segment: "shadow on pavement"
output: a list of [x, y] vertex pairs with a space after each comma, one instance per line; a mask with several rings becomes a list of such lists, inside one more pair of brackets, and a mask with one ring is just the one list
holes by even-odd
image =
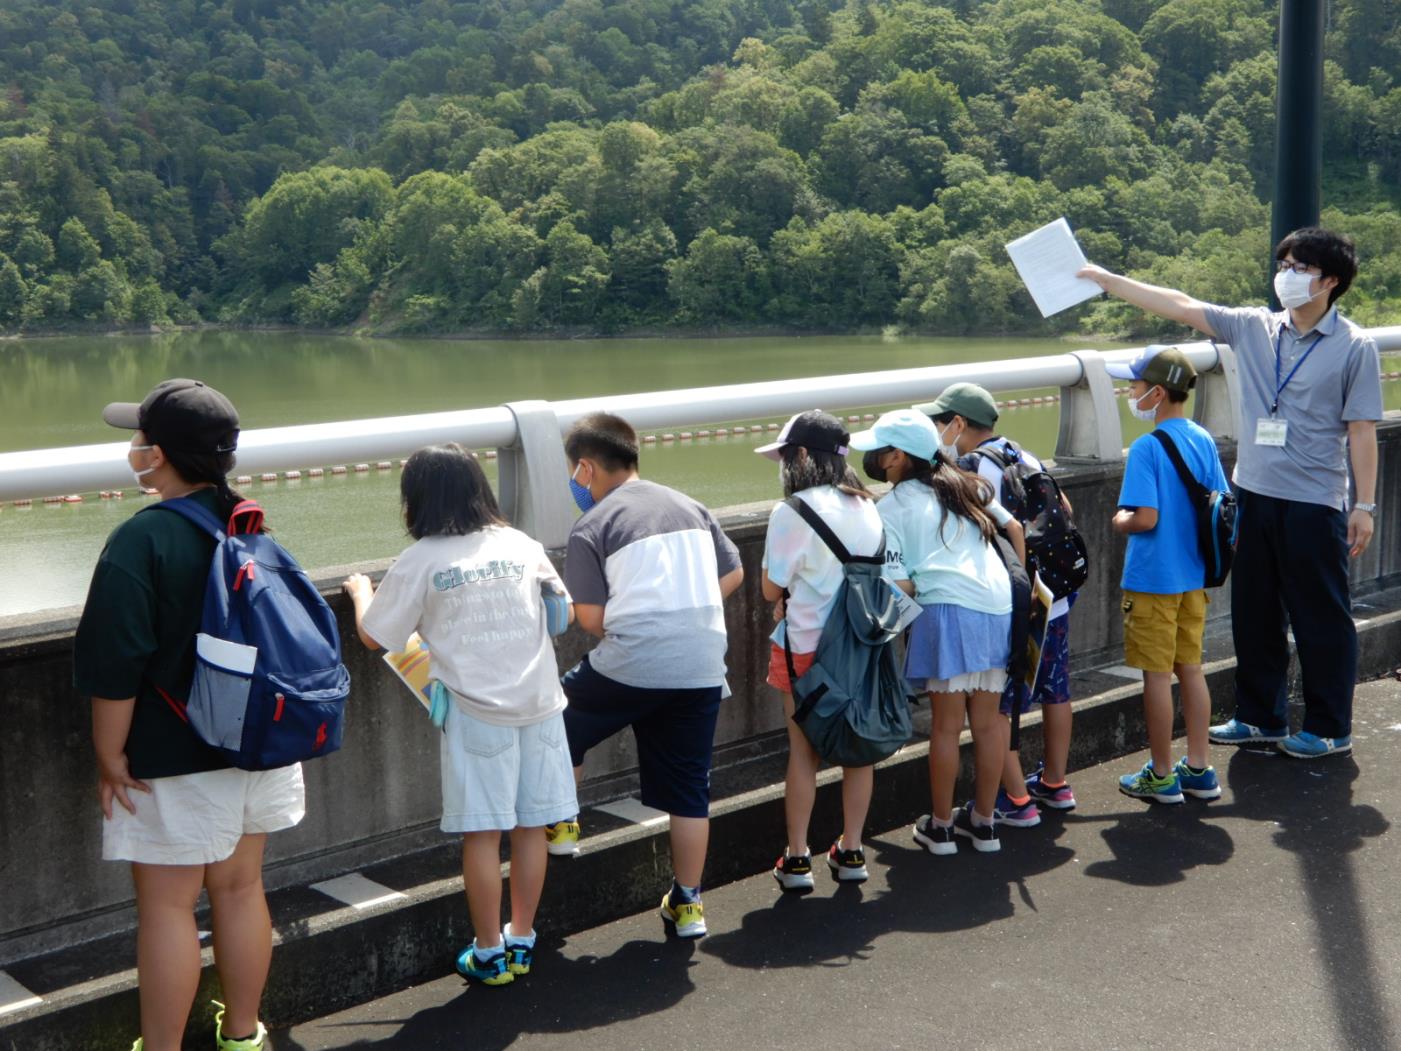
[[[578, 1033], [671, 1008], [695, 988], [687, 972], [694, 964], [695, 942], [670, 938], [630, 941], [606, 958], [591, 956], [570, 959], [561, 954], [562, 941], [537, 947], [536, 966], [544, 981], [534, 981], [534, 976], [497, 989], [465, 983], [460, 994], [443, 1004], [423, 1009], [404, 1019], [379, 1019], [371, 1023], [378, 1031], [400, 1024], [393, 1036], [368, 1038], [336, 1046], [417, 1049], [457, 1046], [477, 1051], [499, 1051], [514, 1044], [523, 1033]], [[276, 1051], [304, 1051], [303, 1045], [286, 1032], [276, 1034]], [[559, 990], [569, 989], [566, 1007]]]
[[[1390, 821], [1372, 805], [1352, 803], [1359, 767], [1351, 756], [1312, 761], [1291, 760], [1274, 751], [1239, 749], [1232, 756], [1224, 773], [1231, 801], [1204, 803], [1189, 798], [1183, 806], [1144, 805], [1140, 812], [1085, 818], [1081, 821], [1118, 820], [1101, 833], [1115, 858], [1086, 865], [1085, 874], [1145, 887], [1180, 882], [1191, 867], [1224, 863], [1234, 854], [1231, 836], [1216, 823], [1231, 818], [1274, 824], [1273, 843], [1294, 856], [1298, 877], [1305, 892], [1337, 1025], [1346, 1047], [1369, 1051], [1397, 1046], [1390, 1008], [1379, 983], [1377, 956], [1362, 903], [1351, 854], [1390, 829]], [[1236, 975], [1236, 987], [1248, 991], [1252, 984], [1248, 975]], [[1251, 908], [1249, 900], [1236, 903], [1242, 910]]]
[[[867, 857], [885, 869], [887, 889], [867, 891], [860, 885], [844, 885], [803, 897], [784, 893], [770, 906], [746, 913], [738, 930], [712, 935], [701, 945], [701, 951], [736, 967], [761, 968], [825, 966], [840, 967], [865, 958], [877, 937], [892, 932], [936, 933], [973, 928], [1014, 915], [1013, 892], [1031, 909], [1036, 907], [1025, 880], [1072, 861], [1075, 851], [1056, 842], [1066, 831], [1061, 821], [1048, 821], [1034, 829], [1016, 830], [1015, 841], [1006, 836], [1001, 853], [979, 855], [965, 842], [956, 856], [933, 857], [912, 841], [907, 827], [866, 843]], [[818, 881], [828, 879], [826, 872], [817, 873]], [[819, 857], [816, 867], [827, 868]]]
[[[1392, 824], [1375, 806], [1353, 803], [1353, 790], [1360, 771], [1353, 756], [1304, 761], [1239, 752], [1229, 761], [1227, 774], [1235, 801], [1221, 813], [1256, 820], [1278, 822], [1279, 828], [1272, 837], [1278, 847], [1295, 855], [1308, 903], [1316, 943], [1322, 955], [1337, 1026], [1348, 1048], [1373, 1050], [1397, 1046], [1397, 1029], [1378, 979], [1377, 951], [1360, 897], [1353, 856], [1367, 840], [1385, 834]], [[1248, 979], [1238, 985], [1248, 989]]]

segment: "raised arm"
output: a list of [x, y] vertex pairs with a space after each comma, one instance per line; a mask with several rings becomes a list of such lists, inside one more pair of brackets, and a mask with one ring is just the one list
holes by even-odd
[[1078, 272], [1077, 276], [1095, 282], [1107, 293], [1147, 312], [1166, 319], [1187, 325], [1212, 338], [1218, 337], [1207, 321], [1204, 303], [1180, 291], [1147, 284], [1106, 270], [1094, 264], [1089, 264]]

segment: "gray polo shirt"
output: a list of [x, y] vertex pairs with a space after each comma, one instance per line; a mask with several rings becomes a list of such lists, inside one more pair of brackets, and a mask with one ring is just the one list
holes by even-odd
[[[1235, 354], [1240, 382], [1241, 432], [1234, 481], [1244, 490], [1277, 498], [1324, 505], [1343, 511], [1348, 501], [1349, 466], [1346, 449], [1347, 424], [1351, 421], [1380, 421], [1383, 411], [1379, 355], [1375, 343], [1357, 326], [1331, 309], [1309, 333], [1297, 332], [1286, 311], [1274, 312], [1265, 307], [1235, 308], [1206, 305], [1205, 318], [1218, 339], [1230, 344]], [[1303, 358], [1303, 362], [1279, 395], [1276, 418], [1287, 423], [1287, 438], [1284, 447], [1256, 444], [1258, 421], [1269, 418], [1276, 398], [1276, 345], [1280, 353], [1278, 381], [1283, 382]]]

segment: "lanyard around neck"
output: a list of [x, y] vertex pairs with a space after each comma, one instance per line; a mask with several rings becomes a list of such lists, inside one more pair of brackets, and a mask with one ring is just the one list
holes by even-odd
[[1286, 387], [1325, 335], [1321, 332], [1317, 334], [1312, 342], [1296, 362], [1281, 383], [1281, 342], [1284, 326], [1282, 325], [1276, 334], [1274, 349], [1276, 390], [1273, 403], [1270, 410], [1272, 416], [1278, 412], [1280, 397]]

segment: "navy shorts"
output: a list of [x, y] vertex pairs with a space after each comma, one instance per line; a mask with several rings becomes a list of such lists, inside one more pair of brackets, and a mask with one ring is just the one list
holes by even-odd
[[1020, 698], [1022, 714], [1029, 711], [1034, 704], [1048, 705], [1068, 703], [1070, 699], [1068, 632], [1069, 616], [1061, 616], [1048, 625], [1034, 696], [1030, 694], [1024, 683], [1009, 681], [1001, 699], [1000, 710], [1003, 715], [1010, 715], [1014, 697]]
[[628, 727], [632, 727], [638, 751], [642, 804], [676, 816], [700, 818], [709, 817], [710, 773], [714, 735], [722, 694], [721, 686], [684, 689], [653, 689], [628, 686], [594, 671], [586, 657], [562, 677], [562, 685], [568, 701], [564, 720], [572, 761], [578, 767], [589, 749]]

